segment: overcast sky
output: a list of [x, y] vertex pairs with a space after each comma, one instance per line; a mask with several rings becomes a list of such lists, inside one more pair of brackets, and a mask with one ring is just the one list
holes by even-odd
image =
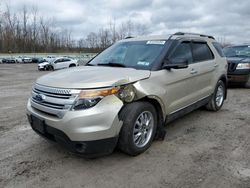
[[146, 25], [148, 35], [169, 34], [178, 31], [195, 32], [213, 35], [219, 40], [236, 43], [246, 42], [250, 42], [250, 0], [175, 0], [89, 0], [6, 0], [0, 0], [2, 8], [6, 3], [10, 4], [12, 12], [19, 12], [25, 4], [29, 8], [36, 6], [40, 15], [47, 17], [53, 18], [57, 26], [72, 30], [72, 36], [77, 39], [86, 37], [87, 34], [92, 31], [97, 32], [102, 27], [107, 27], [110, 20], [115, 20], [116, 25], [127, 20]]

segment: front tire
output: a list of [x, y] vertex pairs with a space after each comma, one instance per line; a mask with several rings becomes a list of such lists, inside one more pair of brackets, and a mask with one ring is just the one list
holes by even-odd
[[48, 65], [46, 70], [50, 71], [54, 71], [54, 67], [52, 65]]
[[250, 74], [248, 80], [244, 85], [245, 88], [250, 88]]
[[120, 150], [127, 154], [134, 156], [138, 155], [146, 151], [150, 146], [155, 136], [156, 129], [157, 125], [157, 118], [156, 111], [153, 105], [147, 102], [135, 102], [128, 104], [124, 107], [119, 115], [120, 118], [123, 122], [123, 126], [120, 132], [120, 136], [118, 142], [118, 146]]
[[220, 109], [223, 105], [225, 99], [226, 89], [224, 82], [221, 80], [220, 79], [217, 83], [215, 90], [209, 102], [206, 106], [206, 109], [212, 111], [216, 111], [220, 110]]

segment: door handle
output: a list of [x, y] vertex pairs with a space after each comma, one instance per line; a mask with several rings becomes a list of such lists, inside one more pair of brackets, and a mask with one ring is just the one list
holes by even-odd
[[198, 71], [194, 69], [193, 69], [189, 72], [192, 74], [196, 74]]
[[219, 65], [216, 63], [215, 62], [214, 67], [217, 67]]

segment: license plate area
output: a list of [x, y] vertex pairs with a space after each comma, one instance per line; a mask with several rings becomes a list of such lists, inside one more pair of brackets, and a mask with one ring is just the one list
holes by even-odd
[[31, 124], [33, 129], [43, 134], [45, 133], [45, 128], [44, 121], [34, 116], [31, 116], [31, 121], [32, 123]]

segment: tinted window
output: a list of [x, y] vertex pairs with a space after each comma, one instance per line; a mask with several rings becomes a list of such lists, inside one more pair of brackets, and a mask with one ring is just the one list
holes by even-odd
[[214, 42], [212, 43], [218, 53], [221, 57], [225, 57], [224, 53], [221, 46], [218, 42]]
[[64, 62], [70, 61], [70, 59], [63, 59]]
[[190, 42], [184, 42], [179, 45], [177, 47], [173, 53], [171, 54], [170, 59], [170, 60], [173, 59], [184, 59], [188, 60], [188, 63], [191, 63], [193, 61], [191, 48], [190, 46]]
[[195, 43], [192, 43], [193, 57], [195, 62], [209, 60], [213, 59], [214, 57], [211, 51], [206, 43], [197, 42], [193, 42]]
[[55, 64], [58, 63], [62, 62], [62, 59], [58, 59], [54, 62]]

